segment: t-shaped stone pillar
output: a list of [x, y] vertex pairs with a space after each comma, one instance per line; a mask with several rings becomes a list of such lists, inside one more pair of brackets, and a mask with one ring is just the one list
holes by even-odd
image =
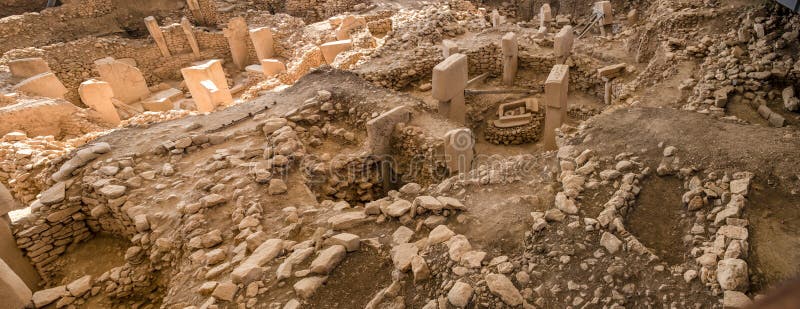
[[567, 25], [562, 28], [556, 35], [554, 39], [554, 53], [557, 60], [559, 64], [563, 64], [566, 60], [571, 54], [572, 49], [574, 41], [573, 26]]
[[502, 17], [498, 11], [499, 10], [493, 10], [490, 15], [490, 19], [493, 27], [499, 27], [502, 23]]
[[501, 46], [503, 57], [503, 81], [505, 85], [510, 86], [514, 85], [514, 79], [517, 73], [518, 65], [518, 46], [516, 34], [514, 32], [510, 32], [502, 37]]
[[247, 41], [248, 30], [245, 19], [241, 17], [235, 17], [229, 21], [227, 27], [223, 29], [224, 36], [227, 38], [231, 52], [231, 56], [236, 67], [240, 70], [244, 70], [247, 65], [249, 57]]
[[555, 134], [555, 130], [561, 126], [566, 119], [567, 115], [567, 106], [569, 75], [569, 66], [560, 64], [556, 64], [552, 69], [545, 83], [545, 105], [546, 109], [545, 124], [543, 135], [543, 141], [546, 150], [552, 150], [556, 149]]
[[220, 105], [229, 105], [233, 101], [220, 60], [216, 59], [199, 65], [181, 69], [186, 85], [194, 99], [198, 111], [203, 112], [210, 112]]
[[466, 110], [464, 92], [468, 79], [468, 57], [463, 54], [457, 53], [450, 56], [434, 67], [432, 81], [432, 94], [433, 98], [439, 101], [439, 114], [463, 125], [466, 121]]
[[82, 83], [79, 87], [78, 92], [83, 103], [95, 110], [99, 112], [101, 116], [105, 121], [115, 125], [118, 125], [121, 121], [118, 113], [113, 103], [114, 97], [113, 89], [109, 83], [93, 79], [91, 79]]
[[144, 20], [146, 27], [153, 38], [157, 46], [164, 57], [168, 57], [171, 56], [170, 52], [166, 43], [163, 33], [158, 24], [156, 20], [153, 16], [147, 16]]
[[274, 54], [273, 37], [271, 29], [268, 27], [263, 27], [254, 29], [248, 31], [253, 44], [259, 61], [266, 59], [272, 58]]
[[467, 128], [462, 128], [448, 131], [444, 137], [444, 151], [445, 159], [448, 168], [451, 173], [468, 173], [472, 168], [472, 163], [474, 156], [475, 139], [471, 130]]

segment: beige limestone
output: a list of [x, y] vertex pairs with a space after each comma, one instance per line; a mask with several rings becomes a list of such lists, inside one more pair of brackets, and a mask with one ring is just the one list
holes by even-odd
[[259, 60], [267, 59], [273, 57], [274, 53], [274, 48], [273, 35], [271, 29], [268, 27], [262, 27], [250, 30], [249, 31], [249, 35], [255, 48], [256, 54]]
[[549, 4], [550, 3], [546, 3], [541, 6], [539, 14], [539, 17], [541, 25], [543, 26], [553, 21], [552, 10]]
[[105, 121], [115, 125], [119, 124], [121, 120], [119, 115], [113, 103], [114, 95], [112, 88], [109, 83], [93, 79], [81, 83], [78, 90], [82, 102], [98, 112]]
[[510, 32], [502, 37], [501, 45], [503, 57], [503, 82], [508, 86], [512, 86], [517, 73], [518, 65], [518, 48], [517, 37], [514, 32]]
[[320, 49], [327, 64], [332, 64], [338, 54], [351, 48], [352, 48], [352, 40], [346, 39], [348, 40], [342, 40], [324, 43], [325, 44], [320, 45]]
[[444, 152], [448, 168], [451, 173], [466, 173], [471, 170], [474, 153], [475, 139], [471, 130], [467, 128], [462, 128], [449, 131], [445, 135], [445, 141]]
[[191, 48], [194, 55], [199, 57], [201, 55], [198, 43], [196, 38], [194, 34], [194, 29], [190, 21], [184, 16], [181, 20], [181, 27], [189, 43]]
[[336, 33], [337, 40], [343, 40], [350, 39], [350, 31], [357, 28], [361, 27], [366, 26], [366, 19], [363, 17], [357, 17], [350, 15], [343, 18], [339, 23]]
[[141, 104], [144, 109], [148, 111], [165, 111], [172, 110], [175, 106], [175, 104], [183, 98], [184, 93], [177, 89], [173, 88], [169, 88], [153, 94], [153, 95], [143, 100], [142, 100]]
[[24, 308], [27, 304], [31, 302], [32, 296], [32, 292], [21, 278], [0, 258], [0, 307], [7, 308]]
[[144, 19], [144, 21], [147, 29], [150, 34], [154, 40], [161, 53], [164, 57], [168, 57], [172, 55], [171, 54], [166, 43], [163, 33], [157, 22], [153, 16], [149, 16]]
[[603, 14], [603, 17], [600, 22], [600, 26], [605, 26], [613, 24], [614, 21], [612, 5], [610, 1], [600, 1], [594, 3], [594, 10]]
[[50, 72], [37, 74], [22, 81], [13, 87], [13, 90], [25, 93], [29, 95], [63, 99], [68, 90], [56, 76], [56, 75]]
[[138, 68], [125, 61], [113, 59], [112, 56], [94, 61], [96, 68], [100, 75], [100, 79], [110, 84], [115, 98], [127, 104], [137, 102], [151, 94], [147, 86], [146, 80]]
[[408, 123], [411, 118], [411, 112], [406, 106], [399, 106], [368, 121], [366, 125], [368, 134], [367, 143], [370, 153], [374, 155], [382, 155], [389, 154], [391, 147], [390, 142], [392, 133], [395, 127], [399, 123]]
[[221, 60], [215, 59], [206, 62], [202, 64], [182, 69], [181, 72], [188, 88], [195, 101], [198, 111], [203, 112], [208, 112], [212, 111], [218, 106], [223, 105], [223, 106], [231, 104], [233, 100], [224, 73]]
[[560, 64], [564, 62], [571, 54], [572, 49], [574, 41], [573, 27], [568, 25], [563, 27], [555, 37], [554, 40], [554, 53]]
[[439, 114], [453, 121], [463, 124], [466, 120], [466, 108], [464, 96], [464, 91], [468, 81], [468, 65], [467, 56], [463, 54], [458, 53], [452, 55], [434, 67], [432, 81], [432, 94], [433, 98], [439, 101]]
[[48, 64], [44, 59], [40, 58], [25, 58], [21, 59], [18, 59], [8, 62], [8, 66], [11, 73], [13, 77], [18, 78], [28, 78], [42, 73], [51, 72], [51, 70]]
[[454, 41], [446, 39], [442, 41], [442, 53], [444, 58], [448, 58], [450, 55], [458, 53], [459, 49], [457, 43]]
[[270, 77], [286, 71], [286, 67], [284, 63], [277, 59], [261, 59], [261, 67], [265, 76]]
[[241, 17], [235, 17], [228, 22], [227, 27], [222, 30], [227, 40], [231, 51], [231, 55], [234, 65], [240, 70], [244, 70], [249, 59], [247, 40], [248, 32], [247, 25], [245, 19]]
[[551, 71], [545, 83], [545, 102], [546, 112], [544, 134], [543, 140], [546, 149], [551, 150], [556, 149], [555, 138], [555, 130], [560, 127], [567, 117], [567, 102], [569, 78], [569, 66], [565, 65], [555, 65]]

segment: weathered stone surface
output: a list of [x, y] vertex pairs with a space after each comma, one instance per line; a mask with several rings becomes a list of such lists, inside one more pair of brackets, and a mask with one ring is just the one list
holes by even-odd
[[747, 264], [744, 260], [738, 259], [723, 259], [717, 263], [717, 280], [723, 290], [746, 291], [749, 285], [748, 268]]
[[609, 253], [613, 254], [619, 251], [622, 244], [622, 241], [614, 235], [608, 232], [604, 232], [601, 237], [600, 243], [603, 247], [607, 249]]
[[223, 282], [218, 284], [212, 293], [212, 296], [224, 301], [233, 301], [234, 297], [238, 290], [238, 286], [231, 282]]
[[33, 303], [36, 308], [41, 308], [56, 301], [58, 299], [62, 297], [67, 292], [65, 286], [58, 286], [53, 288], [37, 291], [33, 294], [32, 299]]
[[413, 257], [417, 255], [419, 249], [415, 244], [411, 243], [406, 243], [395, 246], [391, 250], [391, 257], [395, 268], [402, 271], [406, 271], [410, 268]]
[[429, 244], [436, 244], [448, 241], [452, 237], [456, 234], [447, 227], [448, 226], [443, 225], [439, 225], [432, 230], [429, 234], [428, 239]]
[[81, 297], [92, 288], [92, 276], [86, 275], [72, 282], [66, 286], [66, 288], [72, 296], [77, 297]]
[[311, 262], [310, 269], [312, 273], [321, 274], [327, 274], [343, 260], [346, 254], [346, 248], [341, 245], [334, 245], [320, 252], [318, 256]]
[[329, 244], [336, 245], [340, 245], [344, 246], [347, 250], [347, 252], [351, 252], [359, 250], [360, 245], [360, 236], [348, 233], [341, 233], [331, 237], [327, 240]]
[[283, 241], [279, 239], [269, 239], [257, 247], [251, 255], [247, 259], [234, 269], [230, 276], [234, 283], [244, 283], [246, 284], [259, 279], [263, 274], [264, 270], [262, 266], [275, 258], [283, 252]]
[[450, 290], [447, 295], [448, 301], [453, 305], [459, 308], [465, 308], [469, 303], [471, 298], [474, 291], [473, 287], [470, 285], [461, 281], [457, 281]]
[[300, 280], [293, 285], [296, 294], [300, 297], [306, 299], [312, 296], [317, 290], [327, 279], [327, 277], [317, 276], [307, 277]]
[[345, 229], [351, 228], [366, 222], [368, 217], [364, 211], [354, 211], [350, 212], [346, 212], [332, 217], [327, 220], [328, 223], [332, 229], [340, 230]]
[[523, 298], [519, 291], [505, 275], [499, 274], [489, 274], [485, 276], [487, 286], [492, 293], [500, 297], [507, 305], [512, 306], [522, 305], [523, 301]]
[[66, 191], [66, 184], [63, 182], [59, 182], [54, 185], [42, 193], [39, 202], [46, 206], [56, 204], [61, 202], [65, 199]]

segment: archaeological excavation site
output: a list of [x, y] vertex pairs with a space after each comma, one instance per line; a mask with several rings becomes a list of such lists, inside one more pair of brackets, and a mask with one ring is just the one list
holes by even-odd
[[800, 0], [0, 0], [0, 309], [42, 308], [227, 309], [686, 308], [800, 308]]

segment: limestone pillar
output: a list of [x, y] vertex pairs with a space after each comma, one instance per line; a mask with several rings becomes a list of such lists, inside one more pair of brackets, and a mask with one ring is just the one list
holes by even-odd
[[337, 40], [343, 40], [350, 39], [350, 31], [359, 27], [366, 26], [366, 21], [364, 17], [357, 17], [350, 15], [342, 19], [337, 29], [335, 35], [336, 33]]
[[113, 103], [114, 97], [114, 93], [110, 84], [109, 83], [93, 79], [91, 79], [82, 83], [79, 87], [78, 92], [83, 103], [95, 110], [99, 112], [101, 116], [105, 121], [115, 125], [119, 124], [121, 120], [119, 115]]
[[202, 64], [181, 69], [181, 72], [188, 88], [195, 102], [198, 111], [203, 112], [210, 112], [220, 105], [226, 106], [231, 104], [233, 100], [220, 60], [216, 59]]
[[391, 151], [391, 137], [396, 125], [400, 123], [408, 123], [411, 118], [411, 112], [409, 108], [404, 106], [398, 106], [391, 110], [382, 114], [377, 117], [370, 120], [366, 123], [367, 133], [367, 147], [371, 155], [388, 155]]
[[157, 46], [164, 57], [167, 57], [171, 56], [170, 52], [167, 45], [161, 29], [153, 16], [147, 16], [144, 20], [146, 26], [150, 34], [153, 38]]
[[231, 52], [231, 56], [235, 65], [239, 70], [243, 70], [247, 65], [249, 54], [247, 42], [248, 31], [245, 19], [241, 17], [235, 17], [229, 21], [227, 27], [223, 31], [224, 34], [228, 41]]
[[444, 58], [446, 58], [453, 54], [458, 53], [458, 46], [456, 42], [454, 41], [446, 39], [442, 41], [442, 53]]
[[545, 126], [543, 134], [543, 141], [546, 150], [552, 150], [556, 149], [555, 130], [561, 126], [567, 117], [567, 106], [569, 75], [569, 68], [567, 65], [557, 64], [552, 69], [545, 83], [545, 105], [546, 109], [545, 122]]
[[439, 114], [461, 124], [465, 124], [466, 120], [466, 108], [464, 96], [464, 91], [468, 81], [468, 60], [466, 55], [458, 53], [450, 56], [434, 67], [432, 81], [432, 94], [433, 98], [439, 101]]
[[52, 72], [46, 72], [28, 78], [15, 85], [12, 89], [19, 92], [25, 93], [29, 95], [46, 97], [59, 99], [63, 99], [68, 90], [66, 88], [60, 80]]
[[261, 66], [264, 76], [271, 77], [286, 71], [286, 67], [284, 63], [279, 60], [275, 59], [261, 59]]
[[269, 27], [262, 27], [250, 30], [249, 31], [249, 35], [253, 44], [259, 61], [266, 59], [272, 58], [274, 54], [274, 45], [272, 32]]
[[16, 59], [8, 62], [8, 66], [12, 76], [16, 78], [28, 78], [43, 73], [52, 72], [48, 64], [44, 59], [40, 58], [24, 58], [22, 59]]
[[117, 60], [111, 57], [96, 60], [94, 63], [102, 81], [106, 82], [111, 86], [115, 98], [126, 104], [134, 103], [147, 97], [151, 94], [149, 90], [145, 79], [139, 69], [125, 61]]
[[202, 54], [200, 54], [199, 46], [193, 31], [193, 27], [189, 20], [185, 16], [181, 20], [181, 26], [184, 33], [191, 47], [193, 54], [198, 57]]
[[510, 32], [502, 37], [501, 45], [503, 57], [503, 81], [505, 85], [510, 86], [514, 85], [514, 79], [517, 73], [518, 65], [518, 46], [516, 34], [514, 32]]
[[[4, 263], [17, 277], [23, 281], [23, 285], [30, 289], [36, 289], [40, 279], [38, 273], [30, 262], [19, 248], [13, 235], [10, 224], [9, 212], [20, 208], [20, 206], [13, 197], [4, 185], [0, 184], [0, 263]], [[7, 299], [7, 295], [3, 292], [13, 290], [6, 286], [7, 282], [6, 271], [0, 268], [0, 300]], [[0, 308], [4, 302], [0, 301]]]
[[502, 23], [502, 17], [498, 11], [499, 10], [493, 10], [490, 15], [490, 20], [492, 24], [492, 27], [499, 27]]
[[[382, 114], [377, 117], [370, 120], [366, 123], [367, 133], [367, 148], [371, 155], [380, 156], [388, 156], [391, 152], [391, 140], [392, 134], [396, 126], [401, 123], [408, 123], [411, 119], [411, 110], [405, 106], [398, 106], [387, 112]], [[392, 168], [392, 161], [386, 160], [381, 164], [381, 173], [383, 180], [384, 188], [388, 188], [391, 182]]]
[[32, 296], [32, 291], [18, 275], [14, 272], [10, 266], [0, 259], [0, 303], [3, 308], [24, 308], [31, 302]]
[[594, 3], [594, 10], [597, 12], [602, 13], [603, 17], [600, 21], [600, 26], [604, 26], [613, 25], [614, 19], [612, 5], [610, 1], [602, 1]]
[[540, 26], [545, 27], [551, 23], [553, 21], [552, 10], [549, 4], [550, 3], [546, 3], [541, 6], [539, 14]]
[[451, 173], [466, 173], [470, 171], [472, 167], [472, 163], [474, 156], [475, 139], [471, 130], [467, 128], [462, 128], [449, 131], [445, 134], [444, 153], [448, 168]]
[[572, 26], [568, 25], [562, 28], [556, 35], [554, 39], [554, 53], [557, 60], [559, 64], [563, 64], [566, 60], [571, 54], [572, 49], [574, 41], [574, 35]]
[[344, 40], [329, 42], [320, 45], [320, 49], [322, 53], [325, 60], [328, 64], [332, 64], [338, 54], [344, 51], [349, 50], [352, 46], [352, 40]]

